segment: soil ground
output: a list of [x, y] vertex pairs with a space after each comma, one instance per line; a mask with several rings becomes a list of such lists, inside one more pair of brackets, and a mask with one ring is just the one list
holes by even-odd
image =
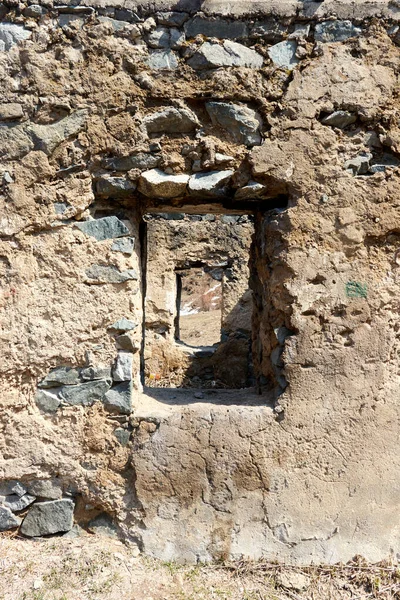
[[56, 537], [46, 539], [28, 540], [4, 535], [0, 539], [0, 600], [337, 600], [378, 598], [385, 600], [400, 599], [400, 573], [398, 567], [388, 564], [368, 565], [359, 558], [348, 564], [328, 567], [283, 567], [263, 562], [242, 562], [213, 565], [192, 565], [182, 566], [135, 555], [131, 548], [116, 540], [98, 536], [87, 536], [71, 539]]
[[202, 346], [211, 346], [221, 341], [221, 309], [205, 312], [201, 312], [194, 314], [184, 315], [180, 317], [180, 340], [188, 345], [197, 347]]

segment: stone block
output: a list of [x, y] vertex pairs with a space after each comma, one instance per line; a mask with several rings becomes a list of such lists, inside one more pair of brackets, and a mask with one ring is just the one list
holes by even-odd
[[44, 388], [49, 388], [56, 387], [62, 385], [74, 385], [80, 381], [80, 373], [79, 369], [70, 367], [56, 367], [49, 372], [46, 376], [38, 385], [39, 387]]
[[9, 120], [15, 120], [21, 118], [23, 115], [23, 109], [21, 104], [15, 103], [2, 103], [0, 106], [0, 120], [4, 121]]
[[90, 366], [81, 370], [81, 376], [82, 380], [87, 381], [91, 381], [101, 379], [111, 379], [111, 367]]
[[56, 478], [41, 480], [36, 480], [28, 484], [29, 493], [37, 497], [42, 498], [54, 500], [58, 499], [62, 497], [62, 482]]
[[158, 169], [153, 169], [148, 171], [143, 172], [139, 181], [138, 190], [144, 195], [151, 198], [169, 198], [180, 197], [185, 194], [190, 175], [183, 174], [177, 175], [170, 175]]
[[321, 121], [322, 124], [343, 129], [357, 121], [357, 115], [348, 111], [338, 110], [323, 118]]
[[261, 39], [268, 43], [276, 43], [282, 40], [287, 31], [286, 27], [278, 22], [275, 18], [271, 17], [267, 19], [262, 21], [257, 21], [252, 28], [250, 32], [250, 37], [252, 38]]
[[158, 27], [150, 32], [146, 39], [147, 43], [151, 48], [158, 49], [171, 49], [169, 48], [177, 49], [181, 47], [185, 41], [185, 34], [176, 28]]
[[325, 21], [316, 25], [315, 30], [315, 41], [327, 43], [345, 41], [350, 38], [359, 36], [362, 32], [361, 28], [354, 26], [350, 20], [346, 20], [342, 21], [338, 20], [336, 21]]
[[[35, 399], [36, 404], [41, 411], [45, 412], [52, 413], [56, 412], [60, 405], [60, 399], [58, 398], [58, 394], [53, 391], [51, 392], [47, 390], [38, 390]], [[52, 389], [55, 390], [55, 388]]]
[[193, 68], [198, 70], [222, 67], [246, 67], [258, 69], [262, 67], [264, 61], [263, 57], [254, 50], [236, 42], [226, 40], [222, 45], [215, 43], [205, 42], [187, 62]]
[[47, 13], [47, 10], [43, 7], [37, 4], [33, 4], [29, 6], [28, 6], [24, 9], [23, 13], [25, 17], [38, 19], [42, 16]]
[[127, 255], [132, 255], [134, 248], [135, 242], [135, 238], [131, 237], [125, 237], [127, 238], [122, 238], [115, 241], [113, 243], [111, 247], [111, 250], [116, 252], [120, 252]]
[[184, 12], [172, 11], [167, 11], [163, 12], [157, 12], [155, 17], [159, 25], [162, 25], [172, 27], [181, 27], [183, 24], [189, 17], [188, 13]]
[[118, 177], [104, 176], [96, 179], [95, 184], [95, 190], [97, 195], [104, 198], [112, 197], [117, 198], [127, 196], [133, 193], [137, 185], [125, 177]]
[[118, 354], [112, 373], [113, 380], [119, 382], [128, 381], [132, 381], [132, 373], [133, 357], [132, 353], [124, 351], [118, 352]]
[[116, 337], [116, 344], [118, 349], [125, 350], [131, 352], [137, 352], [140, 348], [140, 343], [133, 338], [132, 332], [127, 332]]
[[129, 235], [129, 230], [126, 226], [120, 219], [113, 215], [111, 216], [85, 221], [74, 223], [81, 231], [87, 235], [95, 238], [96, 240], [101, 241], [107, 239], [111, 239]]
[[110, 332], [119, 333], [130, 331], [131, 331], [137, 328], [138, 324], [124, 317], [123, 317], [111, 325], [108, 329]]
[[7, 51], [11, 49], [14, 45], [31, 37], [32, 32], [26, 29], [21, 25], [14, 24], [10, 23], [0, 23], [0, 51], [3, 50]]
[[355, 175], [362, 175], [368, 172], [370, 166], [370, 162], [372, 158], [372, 154], [366, 152], [366, 154], [358, 156], [345, 162], [344, 168], [348, 171]]
[[102, 165], [105, 169], [127, 172], [133, 169], [144, 170], [148, 170], [157, 167], [161, 160], [161, 156], [155, 156], [149, 153], [139, 152], [139, 153], [124, 157], [116, 157], [105, 159], [103, 160]]
[[268, 49], [268, 54], [275, 66], [291, 70], [295, 65], [299, 63], [299, 59], [296, 58], [297, 42], [289, 40], [285, 40], [276, 44]]
[[35, 503], [27, 514], [21, 526], [20, 530], [23, 535], [30, 537], [36, 537], [69, 531], [73, 525], [73, 520], [74, 502], [68, 499], [55, 500]]
[[86, 275], [88, 279], [87, 283], [98, 284], [110, 283], [113, 284], [124, 283], [131, 280], [137, 280], [138, 276], [135, 269], [130, 269], [122, 271], [118, 270], [118, 268], [114, 266], [107, 266], [95, 264], [86, 269]]
[[149, 54], [145, 62], [146, 62], [150, 69], [155, 70], [175, 70], [178, 66], [178, 59], [176, 53], [172, 50], [155, 50]]
[[16, 494], [6, 496], [0, 497], [0, 503], [7, 508], [8, 508], [13, 512], [18, 512], [23, 510], [37, 499], [34, 495], [26, 494], [20, 496]]
[[17, 480], [7, 480], [0, 482], [0, 496], [5, 496], [9, 495], [14, 494], [21, 496], [27, 493], [27, 487]]
[[105, 394], [104, 401], [104, 406], [109, 412], [129, 415], [132, 410], [132, 382], [123, 382], [114, 386]]
[[206, 109], [214, 125], [217, 125], [227, 130], [233, 136], [235, 140], [250, 147], [261, 143], [261, 135], [259, 130], [262, 122], [261, 118], [256, 111], [244, 105], [240, 105], [231, 103], [219, 102], [207, 102]]
[[130, 438], [131, 434], [129, 430], [119, 427], [114, 430], [114, 434], [120, 444], [124, 447], [128, 445]]
[[21, 523], [21, 519], [13, 514], [10, 509], [0, 505], [0, 531], [7, 531], [19, 527]]
[[188, 187], [190, 195], [207, 196], [217, 196], [224, 195], [226, 186], [229, 182], [234, 172], [231, 170], [225, 170], [223, 171], [214, 171], [203, 173], [197, 173], [191, 176], [190, 178]]
[[188, 38], [193, 38], [200, 34], [204, 36], [222, 39], [232, 39], [230, 40], [245, 38], [248, 36], [248, 29], [247, 25], [244, 21], [236, 20], [230, 20], [217, 17], [218, 18], [195, 16], [185, 23], [184, 27], [185, 33]]
[[191, 110], [184, 108], [167, 107], [148, 116], [143, 119], [143, 123], [146, 128], [148, 133], [189, 133], [196, 129], [200, 124], [195, 114]]
[[60, 399], [65, 403], [70, 406], [82, 405], [83, 406], [91, 406], [96, 400], [102, 400], [104, 396], [111, 386], [111, 379], [100, 380], [91, 381], [73, 386], [63, 387], [60, 392]]

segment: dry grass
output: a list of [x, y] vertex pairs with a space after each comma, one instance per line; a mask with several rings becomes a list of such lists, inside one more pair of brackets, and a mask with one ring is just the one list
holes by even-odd
[[[117, 541], [94, 536], [74, 539], [58, 538], [34, 541], [5, 537], [0, 538], [0, 600], [348, 600], [367, 600], [371, 599], [396, 600], [400, 599], [400, 572], [398, 566], [387, 562], [371, 565], [359, 558], [345, 565], [314, 567], [284, 567], [268, 562], [242, 562], [213, 565], [179, 566], [173, 563], [164, 563], [145, 557], [136, 558], [130, 549]], [[291, 577], [301, 575], [307, 585], [301, 590], [283, 585], [282, 576]]]

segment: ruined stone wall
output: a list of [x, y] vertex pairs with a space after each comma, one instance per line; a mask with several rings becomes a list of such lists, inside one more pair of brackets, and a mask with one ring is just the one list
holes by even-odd
[[[398, 91], [400, 11], [395, 2], [315, 2], [193, 3], [83, 2], [79, 5], [25, 4], [9, 0], [0, 5], [0, 131], [1, 181], [0, 208], [1, 322], [1, 529], [20, 527], [23, 534], [33, 536], [68, 531], [74, 521], [94, 531], [110, 529], [145, 552], [161, 558], [192, 561], [244, 556], [303, 562], [346, 560], [358, 552], [371, 560], [398, 555], [399, 451], [398, 437], [399, 333], [399, 118]], [[270, 388], [265, 396], [233, 395], [223, 402], [214, 396], [162, 402], [142, 394], [139, 379], [143, 311], [140, 219], [149, 207], [185, 209], [209, 203], [211, 212], [252, 211], [256, 214], [256, 270], [253, 356]]]

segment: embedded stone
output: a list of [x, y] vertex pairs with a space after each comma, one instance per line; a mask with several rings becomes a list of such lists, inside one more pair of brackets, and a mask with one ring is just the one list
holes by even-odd
[[261, 68], [264, 60], [262, 56], [255, 51], [239, 43], [227, 40], [221, 45], [215, 43], [205, 42], [187, 62], [193, 68], [197, 70], [222, 67], [238, 67]]
[[120, 252], [127, 255], [132, 255], [134, 249], [135, 239], [136, 238], [130, 237], [125, 237], [114, 241], [111, 247], [111, 250], [116, 252]]
[[81, 378], [86, 381], [91, 381], [99, 379], [111, 379], [111, 368], [109, 367], [94, 366], [90, 366], [85, 368], [81, 372]]
[[137, 328], [138, 324], [132, 321], [127, 319], [123, 317], [111, 325], [108, 329], [113, 332], [119, 333], [133, 330]]
[[206, 109], [214, 125], [219, 125], [228, 131], [238, 142], [243, 143], [248, 146], [253, 146], [261, 143], [261, 136], [259, 131], [261, 123], [261, 118], [256, 111], [246, 106], [236, 104], [220, 102], [207, 102]]
[[362, 175], [367, 173], [369, 169], [371, 160], [373, 155], [369, 153], [364, 154], [366, 155], [360, 155], [356, 157], [345, 162], [344, 168], [348, 171], [355, 175]]
[[266, 190], [266, 186], [255, 181], [249, 181], [247, 185], [237, 190], [235, 194], [235, 200], [248, 200], [254, 198], [258, 198], [264, 194]]
[[400, 166], [400, 160], [393, 155], [388, 153], [384, 153], [379, 159], [374, 160], [371, 165], [369, 169], [370, 173], [377, 173], [386, 171], [386, 169], [391, 168], [395, 168]]
[[328, 126], [336, 127], [342, 129], [356, 122], [358, 116], [353, 113], [346, 111], [339, 110], [332, 113], [321, 120], [321, 123]]
[[132, 193], [136, 188], [136, 184], [124, 177], [118, 177], [104, 176], [98, 178], [95, 183], [95, 188], [97, 195], [105, 198], [112, 197], [119, 197], [128, 195]]
[[107, 266], [95, 264], [86, 269], [86, 275], [88, 279], [88, 283], [96, 284], [111, 283], [113, 284], [118, 283], [124, 283], [131, 280], [137, 280], [138, 276], [135, 269], [131, 269], [120, 271], [116, 266]]
[[23, 535], [30, 537], [36, 537], [69, 531], [73, 525], [73, 521], [74, 501], [67, 499], [62, 499], [35, 503], [27, 514], [21, 526], [20, 531]]
[[226, 165], [235, 161], [235, 157], [216, 152], [215, 155], [215, 163], [218, 165]]
[[225, 191], [225, 187], [229, 182], [234, 172], [231, 170], [226, 170], [222, 171], [214, 171], [203, 173], [197, 173], [191, 176], [190, 178], [188, 187], [190, 195], [202, 195], [209, 196], [222, 195]]
[[309, 37], [311, 28], [309, 23], [297, 23], [296, 25], [295, 23], [294, 31], [289, 35], [289, 39], [293, 39], [297, 40], [306, 39]]
[[156, 50], [151, 52], [145, 61], [150, 68], [154, 70], [175, 70], [178, 66], [178, 60], [177, 56], [175, 52], [171, 50]]
[[111, 216], [85, 221], [74, 223], [84, 234], [94, 237], [96, 240], [101, 241], [107, 239], [117, 238], [130, 234], [129, 230], [126, 226], [120, 219], [113, 215]]
[[40, 480], [36, 480], [30, 483], [28, 487], [29, 489], [29, 493], [37, 497], [42, 498], [54, 500], [58, 499], [62, 497], [62, 482], [55, 478], [54, 479]]
[[0, 23], [0, 51], [7, 51], [11, 49], [11, 47], [18, 43], [31, 37], [32, 32], [26, 29], [20, 25], [8, 23]]
[[88, 530], [92, 533], [116, 539], [118, 538], [118, 529], [109, 515], [105, 513], [100, 514], [88, 523]]
[[0, 531], [5, 531], [13, 529], [19, 527], [21, 523], [21, 519], [13, 514], [10, 509], [0, 505]]
[[133, 355], [129, 352], [119, 352], [112, 372], [112, 376], [114, 381], [120, 382], [127, 381], [131, 381], [132, 377]]
[[0, 106], [0, 120], [13, 120], [21, 118], [23, 115], [23, 109], [21, 104], [15, 103], [2, 103]]
[[138, 188], [141, 193], [148, 197], [155, 198], [171, 198], [183, 196], [185, 194], [190, 175], [183, 174], [177, 175], [170, 175], [158, 169], [153, 169], [148, 171], [143, 172], [140, 179]]
[[164, 12], [157, 12], [155, 16], [159, 25], [163, 25], [171, 27], [181, 27], [183, 24], [189, 17], [188, 13], [175, 11], [166, 11]]
[[114, 386], [106, 393], [103, 401], [105, 408], [109, 411], [129, 415], [132, 410], [132, 381], [126, 381]]
[[195, 16], [185, 23], [184, 28], [187, 37], [193, 38], [200, 34], [208, 37], [212, 37], [222, 39], [237, 39], [247, 37], [248, 33], [247, 23], [239, 20], [231, 20], [220, 18], [210, 18], [198, 16]]
[[31, 124], [27, 126], [26, 130], [32, 139], [36, 150], [40, 150], [44, 152], [49, 156], [61, 142], [76, 135], [84, 127], [88, 113], [87, 109], [77, 110], [77, 111], [55, 123], [49, 125]]
[[297, 44], [295, 41], [286, 40], [276, 44], [268, 49], [268, 54], [275, 66], [290, 69], [300, 62], [296, 56]]
[[38, 387], [45, 388], [49, 388], [56, 387], [62, 385], [74, 385], [80, 381], [80, 374], [79, 369], [74, 368], [70, 367], [56, 367], [49, 372], [46, 376], [38, 385]]
[[256, 22], [250, 33], [250, 37], [255, 38], [263, 39], [266, 43], [274, 43], [278, 42], [283, 39], [283, 38], [286, 33], [286, 27], [280, 24], [275, 18], [271, 17], [263, 21]]
[[185, 41], [185, 36], [182, 32], [175, 28], [159, 27], [149, 33], [147, 37], [147, 41], [148, 45], [152, 48], [161, 49], [167, 49], [172, 48], [176, 49], [182, 46]]
[[0, 500], [3, 505], [8, 508], [13, 512], [18, 512], [24, 509], [31, 504], [36, 500], [35, 496], [29, 494], [25, 494], [21, 496], [16, 494], [12, 494], [1, 498]]
[[43, 7], [42, 6], [33, 4], [33, 5], [28, 6], [24, 9], [23, 13], [25, 17], [39, 19], [42, 15], [46, 14], [47, 10]]
[[41, 411], [45, 412], [52, 413], [56, 412], [59, 407], [61, 402], [57, 394], [51, 392], [46, 390], [38, 390], [35, 399], [36, 404]]
[[9, 480], [5, 481], [0, 481], [0, 496], [5, 496], [15, 494], [21, 496], [27, 493], [27, 488], [17, 480]]
[[125, 350], [131, 352], [136, 352], [139, 350], [140, 346], [139, 342], [133, 338], [132, 332], [127, 332], [116, 337], [115, 341], [118, 349]]
[[100, 380], [88, 381], [75, 386], [71, 386], [63, 387], [60, 392], [60, 399], [65, 403], [70, 406], [82, 405], [83, 406], [91, 406], [96, 400], [102, 400], [104, 396], [111, 386], [111, 379], [102, 379]]
[[114, 430], [114, 434], [118, 441], [122, 446], [127, 446], [129, 442], [130, 438], [130, 431], [126, 429], [121, 428], [117, 428]]
[[143, 121], [148, 133], [188, 133], [197, 128], [200, 124], [195, 114], [190, 110], [186, 108], [180, 108], [168, 107], [144, 118]]
[[316, 41], [325, 43], [345, 41], [350, 38], [359, 36], [362, 32], [361, 28], [355, 27], [350, 20], [345, 20], [343, 21], [338, 20], [334, 21], [326, 21], [319, 23], [315, 26], [315, 39]]
[[152, 154], [141, 152], [130, 156], [122, 157], [115, 157], [103, 160], [102, 165], [105, 169], [128, 172], [133, 169], [148, 170], [157, 167], [161, 161], [161, 157], [152, 155]]

